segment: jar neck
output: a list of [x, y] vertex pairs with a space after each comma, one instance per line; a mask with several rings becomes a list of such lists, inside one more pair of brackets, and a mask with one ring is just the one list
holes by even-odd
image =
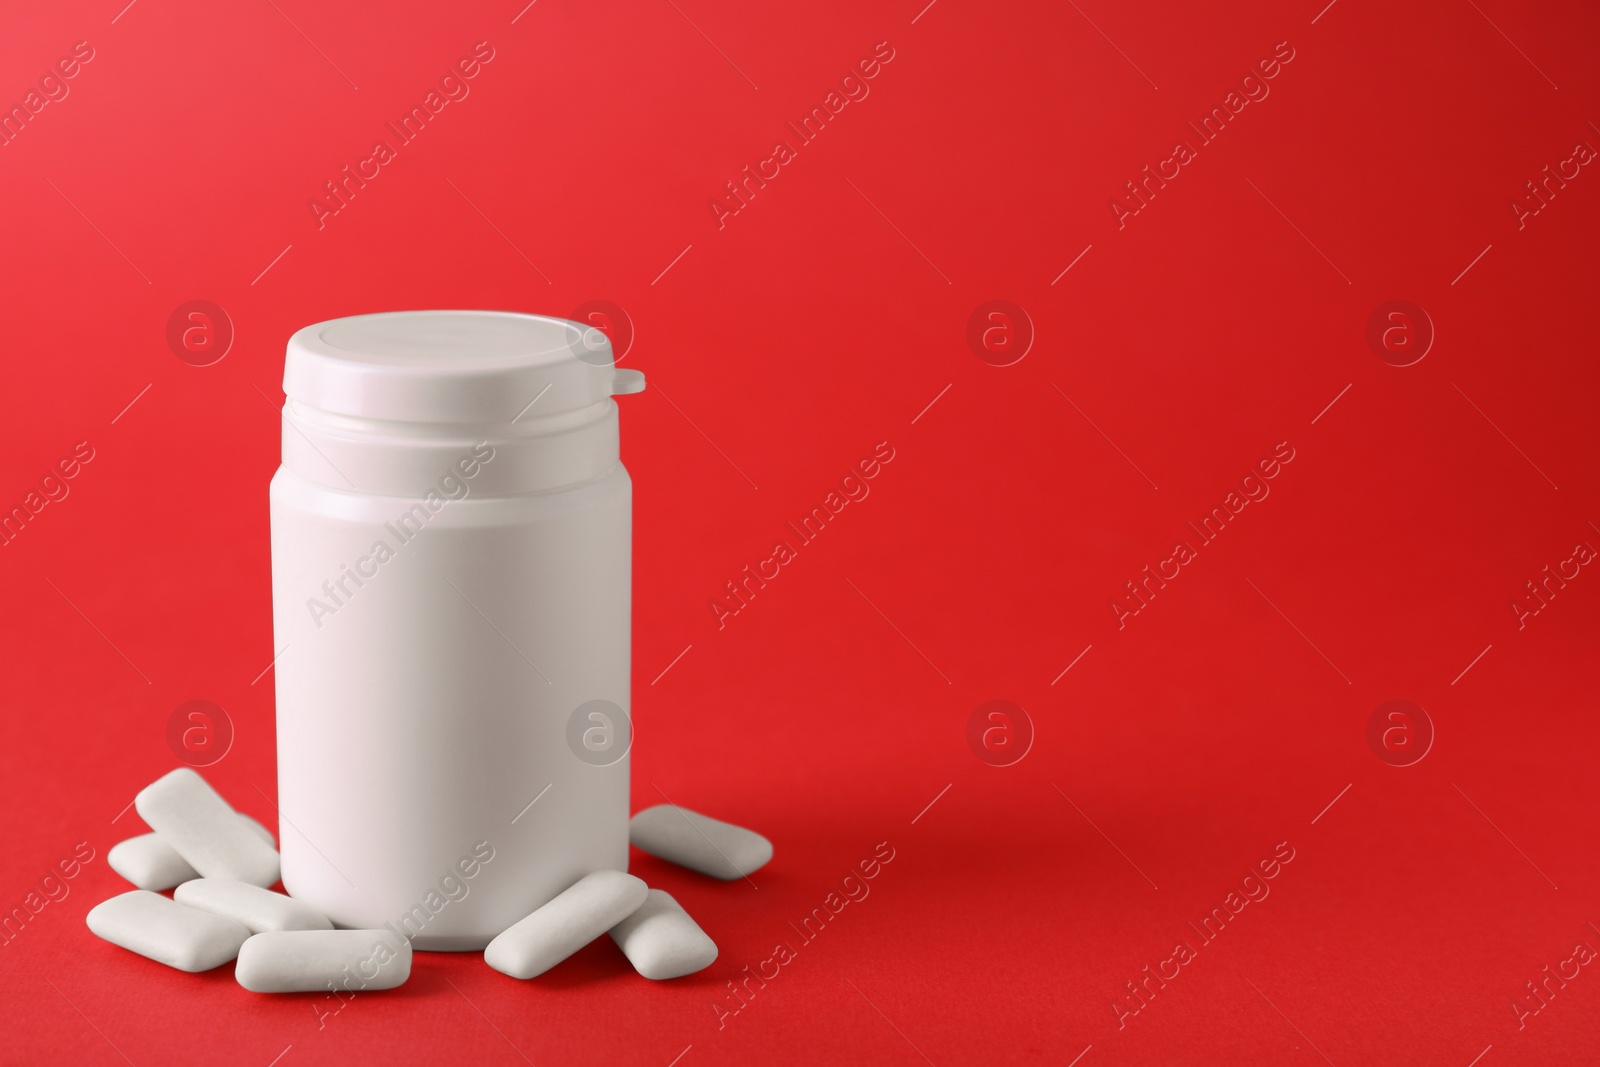
[[526, 412], [512, 422], [496, 424], [453, 424], [386, 421], [332, 414], [287, 398], [283, 409], [282, 462], [285, 469], [306, 480], [331, 490], [418, 499], [431, 490], [449, 498], [464, 495], [498, 497], [547, 492], [583, 484], [603, 476], [619, 462], [618, 406], [609, 397], [594, 405], [556, 415], [536, 418]]

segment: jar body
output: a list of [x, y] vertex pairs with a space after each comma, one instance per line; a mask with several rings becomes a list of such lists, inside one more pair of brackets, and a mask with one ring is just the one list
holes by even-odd
[[[631, 482], [618, 462], [595, 479], [549, 491], [495, 496], [474, 493], [471, 481], [460, 499], [358, 493], [280, 467], [270, 491], [282, 877], [285, 889], [344, 927], [390, 927], [424, 950], [476, 950], [583, 876], [599, 869], [627, 870], [628, 853], [631, 572]], [[604, 723], [580, 711], [610, 705], [622, 719]]]

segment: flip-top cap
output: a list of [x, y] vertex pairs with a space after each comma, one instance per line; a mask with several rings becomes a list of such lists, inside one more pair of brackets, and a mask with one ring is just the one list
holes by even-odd
[[288, 341], [283, 388], [290, 400], [332, 414], [405, 422], [501, 424], [580, 410], [614, 395], [641, 391], [645, 384], [641, 371], [616, 368], [608, 337], [593, 327], [559, 318], [498, 311], [441, 310], [392, 312], [345, 317], [314, 324], [297, 331]]

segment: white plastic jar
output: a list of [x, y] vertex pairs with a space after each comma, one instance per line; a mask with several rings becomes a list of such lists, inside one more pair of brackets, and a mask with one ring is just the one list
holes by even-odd
[[270, 489], [282, 881], [287, 891], [346, 927], [391, 927], [421, 949], [475, 950], [592, 870], [626, 870], [630, 728], [631, 482], [619, 459], [617, 406], [611, 396], [644, 389], [643, 374], [616, 368], [603, 333], [563, 319], [487, 311], [417, 311], [347, 317], [305, 327], [288, 341], [281, 462]]

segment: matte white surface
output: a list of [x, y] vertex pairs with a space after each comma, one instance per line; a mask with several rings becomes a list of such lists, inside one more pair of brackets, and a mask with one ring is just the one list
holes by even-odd
[[714, 877], [731, 880], [746, 876], [766, 864], [773, 856], [773, 846], [765, 837], [750, 830], [703, 815], [685, 808], [664, 804], [645, 809], [632, 817], [629, 828], [630, 842], [640, 849], [665, 860]]
[[[199, 874], [157, 833], [152, 832], [130, 838], [116, 844], [108, 851], [107, 860], [113, 870], [140, 889], [156, 891], [171, 889], [183, 882], [198, 878]], [[238, 819], [270, 846], [275, 844], [272, 834], [261, 823], [240, 812]]]
[[249, 929], [240, 922], [184, 906], [154, 892], [134, 890], [109, 899], [91, 909], [86, 918], [89, 929], [104, 940], [177, 969], [193, 972], [210, 970], [234, 958], [250, 934]]
[[610, 931], [610, 935], [641, 976], [654, 980], [664, 980], [697, 972], [709, 966], [717, 956], [717, 946], [673, 898], [663, 890], [651, 889], [642, 905]]
[[[629, 761], [624, 748], [606, 766], [584, 762], [568, 742], [569, 721], [590, 700], [631, 708], [631, 481], [618, 459], [618, 394], [642, 387], [638, 374], [616, 369], [603, 334], [557, 320], [495, 312], [425, 312], [361, 316], [308, 326], [288, 342], [282, 462], [270, 488], [274, 634], [283, 655], [274, 666], [284, 888], [344, 927], [374, 928], [416, 917], [404, 930], [419, 950], [484, 950], [492, 939], [592, 871], [627, 868]], [[457, 872], [479, 847], [493, 860], [475, 860], [471, 877]]]
[[[567, 412], [597, 404], [619, 391], [609, 339], [593, 326], [544, 316], [484, 310], [419, 310], [351, 316], [305, 326], [288, 339], [284, 383], [287, 396], [325, 412], [375, 419], [451, 423], [510, 423], [531, 398], [549, 388], [540, 401], [539, 414]], [[632, 373], [621, 382], [622, 389], [632, 389]]]
[[117, 843], [107, 852], [107, 861], [113, 870], [134, 885], [143, 890], [157, 891], [170, 889], [182, 882], [199, 877], [196, 871], [185, 861], [157, 834], [152, 832], [136, 836]]
[[328, 919], [306, 904], [270, 890], [239, 881], [201, 878], [187, 881], [177, 886], [173, 899], [178, 903], [235, 920], [245, 925], [253, 933], [289, 930], [330, 930], [333, 926]]
[[172, 771], [138, 793], [134, 803], [139, 814], [200, 876], [233, 879], [268, 887], [279, 880], [279, 856], [273, 848], [239, 820], [238, 815], [195, 770], [185, 767]]
[[248, 815], [241, 813], [237, 813], [238, 817], [243, 824], [276, 851], [276, 842], [273, 834], [266, 826]]
[[280, 931], [260, 933], [249, 938], [240, 949], [234, 975], [241, 986], [255, 992], [337, 991], [341, 993], [390, 989], [403, 984], [410, 975], [413, 953], [410, 942], [385, 930], [332, 930], [324, 931]]
[[476, 442], [491, 442], [495, 459], [472, 476], [474, 493], [482, 497], [544, 492], [599, 478], [618, 463], [617, 405], [610, 398], [646, 388], [641, 371], [615, 367], [608, 337], [592, 326], [548, 317], [493, 311], [411, 311], [352, 316], [306, 326], [289, 338], [285, 366], [281, 465], [309, 481], [338, 491], [418, 499]]
[[645, 900], [649, 889], [641, 879], [619, 871], [609, 870], [589, 874], [495, 938], [488, 946], [483, 957], [491, 967], [513, 977], [525, 980], [542, 974], [606, 932], [636, 910]]

